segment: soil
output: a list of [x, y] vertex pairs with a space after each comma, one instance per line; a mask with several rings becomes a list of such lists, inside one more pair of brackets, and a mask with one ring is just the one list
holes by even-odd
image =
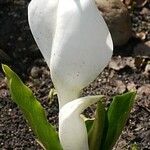
[[[131, 149], [132, 145], [136, 144], [140, 150], [150, 150], [150, 76], [150, 11], [150, 4], [148, 0], [145, 4], [143, 0], [137, 2], [131, 0], [129, 1], [124, 1], [128, 8], [131, 16], [133, 36], [126, 45], [119, 47], [115, 47], [114, 55], [109, 64], [102, 73], [98, 76], [96, 80], [83, 90], [82, 95], [104, 94], [106, 99], [105, 103], [107, 107], [111, 101], [111, 97], [117, 94], [123, 93], [132, 89], [137, 91], [136, 101], [126, 125], [114, 149], [119, 150]], [[47, 117], [50, 123], [51, 123], [58, 128], [58, 106], [57, 98], [56, 94], [51, 102], [48, 97], [49, 91], [53, 86], [50, 77], [50, 72], [39, 51], [31, 35], [27, 20], [27, 6], [29, 1], [21, 0], [20, 1], [14, 0], [0, 0], [0, 53], [4, 54], [0, 56], [1, 63], [5, 63], [13, 68], [13, 70], [17, 72], [25, 83], [31, 88], [47, 112]], [[0, 149], [5, 150], [22, 150], [26, 149], [37, 150], [43, 150], [36, 141], [34, 135], [31, 130], [27, 125], [26, 122], [16, 104], [12, 102], [10, 96], [6, 81], [2, 71], [0, 71], [0, 145]], [[92, 116], [93, 114], [93, 106], [85, 111], [85, 115]]]

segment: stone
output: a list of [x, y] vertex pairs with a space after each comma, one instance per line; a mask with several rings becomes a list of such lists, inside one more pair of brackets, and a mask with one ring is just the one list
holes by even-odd
[[103, 16], [107, 24], [109, 29], [112, 36], [113, 42], [115, 46], [120, 46], [126, 44], [131, 36], [132, 36], [131, 27], [131, 22], [130, 17], [128, 11], [128, 10], [125, 5], [125, 4], [122, 3], [121, 0], [95, 0], [98, 8], [102, 13]]

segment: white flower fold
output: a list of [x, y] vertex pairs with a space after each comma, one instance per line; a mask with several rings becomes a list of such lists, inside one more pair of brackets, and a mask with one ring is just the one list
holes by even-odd
[[28, 10], [28, 21], [33, 35], [36, 42], [44, 57], [49, 67], [50, 63], [50, 60], [52, 48], [52, 44], [55, 31], [56, 27], [57, 11], [58, 4], [58, 0], [33, 0], [29, 3]]
[[86, 108], [92, 104], [96, 103], [99, 99], [100, 101], [101, 96], [89, 96], [85, 97], [82, 97], [80, 98], [67, 103], [60, 109], [59, 118], [60, 118], [59, 123], [59, 137], [64, 150], [88, 150], [88, 137], [86, 128], [84, 120], [80, 117], [80, 115]]
[[62, 0], [32, 0], [29, 6], [28, 10], [29, 22], [31, 30], [36, 41], [47, 63], [50, 68], [51, 73], [51, 77], [58, 94], [60, 108], [65, 104], [70, 101], [79, 97], [81, 89], [88, 85], [92, 81], [93, 81], [104, 68], [106, 66], [112, 55], [113, 46], [111, 36], [106, 24], [103, 18], [100, 13], [96, 7], [94, 0], [68, 0], [70, 1]]
[[93, 81], [104, 68], [108, 63], [112, 55], [112, 51], [113, 47], [111, 36], [102, 16], [96, 7], [94, 0], [68, 0], [70, 1], [63, 0], [59, 0], [57, 11], [57, 15], [55, 35], [53, 41], [51, 57], [50, 65], [51, 75], [53, 82], [58, 93], [58, 97], [60, 106], [60, 108], [65, 104], [70, 101], [79, 97], [81, 89], [88, 85], [92, 81]]

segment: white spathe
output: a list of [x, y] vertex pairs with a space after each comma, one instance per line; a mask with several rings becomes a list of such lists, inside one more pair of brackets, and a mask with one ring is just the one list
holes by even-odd
[[96, 97], [91, 97], [79, 98], [80, 93], [81, 89], [82, 89], [95, 79], [108, 63], [112, 55], [113, 49], [113, 45], [110, 33], [104, 20], [100, 13], [96, 7], [94, 0], [32, 0], [29, 6], [28, 10], [29, 24], [33, 35], [47, 63], [50, 68], [52, 80], [57, 91], [60, 109], [59, 120], [59, 134], [60, 140], [64, 150], [88, 150], [88, 140], [86, 129], [84, 122], [80, 117], [80, 113], [87, 107], [91, 104], [96, 102], [99, 99]]
[[89, 96], [85, 97], [82, 97], [73, 101], [69, 102], [60, 109], [59, 118], [60, 118], [59, 123], [59, 137], [64, 150], [88, 150], [88, 137], [86, 128], [84, 120], [80, 117], [80, 115], [86, 108], [92, 104], [96, 103], [97, 101], [101, 99], [101, 96]]
[[70, 1], [62, 0], [32, 0], [29, 5], [28, 12], [29, 24], [34, 37], [51, 71], [51, 77], [58, 94], [60, 108], [65, 104], [70, 101], [79, 97], [81, 89], [88, 85], [92, 81], [93, 81], [104, 68], [106, 66], [112, 55], [113, 47], [111, 36], [106, 24], [103, 18], [97, 8], [94, 0], [68, 0]]
[[54, 34], [56, 28], [56, 24], [58, 0], [32, 0], [29, 5], [28, 8], [28, 19], [31, 30], [34, 38], [46, 61], [49, 67], [50, 63], [50, 59], [51, 55], [52, 45]]
[[58, 93], [58, 96], [60, 108], [65, 104], [70, 101], [79, 97], [81, 89], [88, 85], [92, 81], [93, 81], [104, 68], [108, 63], [112, 55], [113, 47], [111, 36], [104, 20], [97, 8], [94, 0], [59, 0], [57, 11], [57, 15], [55, 35], [53, 41], [52, 51], [51, 56], [50, 64], [51, 76], [56, 89]]

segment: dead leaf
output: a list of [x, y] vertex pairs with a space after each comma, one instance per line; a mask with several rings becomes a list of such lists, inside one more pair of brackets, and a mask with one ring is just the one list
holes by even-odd
[[147, 85], [144, 85], [138, 88], [137, 93], [141, 95], [143, 94], [150, 95], [150, 84], [145, 84]]
[[131, 82], [127, 84], [127, 87], [128, 91], [133, 91], [131, 90], [136, 91], [136, 86], [134, 82]]
[[117, 90], [120, 94], [124, 92], [125, 92], [126, 88], [125, 84], [120, 80], [116, 80], [115, 83]]
[[135, 63], [135, 59], [131, 57], [123, 57], [119, 56], [117, 57], [113, 57], [109, 64], [109, 68], [119, 71], [118, 70], [125, 68], [127, 66], [131, 67], [133, 70], [135, 68], [134, 61]]
[[137, 7], [141, 7], [145, 6], [148, 1], [149, 0], [136, 0]]
[[144, 9], [143, 7], [140, 13], [142, 15], [150, 15], [150, 10], [148, 8], [144, 7]]

